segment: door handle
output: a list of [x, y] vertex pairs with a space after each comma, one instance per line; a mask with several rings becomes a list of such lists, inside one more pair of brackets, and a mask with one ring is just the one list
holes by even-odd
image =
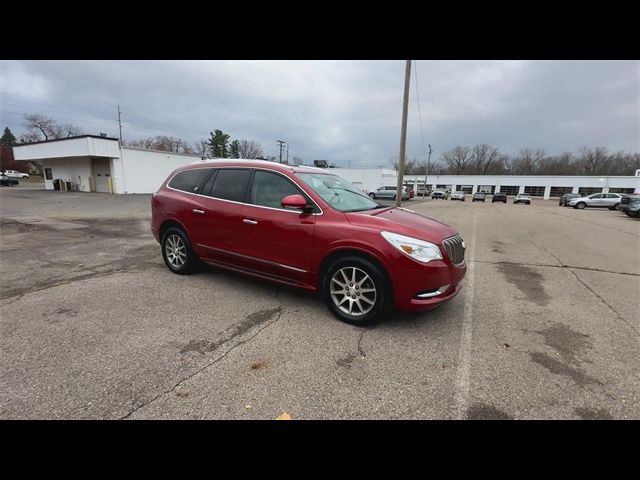
[[243, 219], [243, 222], [247, 224], [254, 225], [256, 225], [258, 222], [254, 220], [250, 219]]
[[204, 212], [206, 211], [199, 209], [193, 209], [192, 212], [194, 213], [201, 214], [201, 215], [206, 213]]

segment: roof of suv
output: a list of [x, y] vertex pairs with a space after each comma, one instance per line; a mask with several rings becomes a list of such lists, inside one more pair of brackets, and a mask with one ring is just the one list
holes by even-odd
[[214, 160], [202, 160], [194, 162], [189, 165], [177, 169], [177, 171], [188, 169], [195, 167], [205, 168], [233, 166], [244, 167], [268, 167], [273, 170], [282, 172], [315, 173], [333, 173], [326, 171], [330, 169], [307, 166], [300, 166], [284, 164], [264, 160], [244, 159], [216, 159]]

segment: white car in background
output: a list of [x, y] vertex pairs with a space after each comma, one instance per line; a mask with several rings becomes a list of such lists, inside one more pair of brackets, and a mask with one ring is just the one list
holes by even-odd
[[29, 174], [21, 172], [14, 170], [6, 170], [5, 172], [4, 170], [4, 175], [10, 178], [29, 178]]
[[577, 209], [583, 209], [587, 207], [608, 208], [611, 210], [615, 210], [616, 206], [620, 204], [622, 198], [620, 194], [610, 193], [597, 193], [584, 197], [574, 198], [569, 200], [568, 205]]
[[450, 201], [457, 200], [465, 201], [465, 192], [461, 191], [455, 191], [451, 194]]

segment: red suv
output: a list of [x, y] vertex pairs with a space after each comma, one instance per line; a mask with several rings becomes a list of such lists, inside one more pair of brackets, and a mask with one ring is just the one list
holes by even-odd
[[208, 264], [279, 283], [319, 291], [331, 312], [343, 321], [358, 325], [370, 324], [385, 317], [394, 308], [405, 310], [429, 310], [451, 299], [459, 292], [466, 271], [464, 242], [456, 230], [440, 222], [404, 209], [383, 206], [340, 177], [324, 169], [293, 166], [254, 160], [219, 160], [203, 162], [176, 169], [152, 197], [152, 233], [161, 246], [162, 254], [168, 269], [177, 274], [189, 273], [201, 261]]

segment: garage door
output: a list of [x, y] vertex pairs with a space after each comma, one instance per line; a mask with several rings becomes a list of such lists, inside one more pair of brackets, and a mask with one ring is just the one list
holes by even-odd
[[95, 182], [95, 188], [97, 192], [110, 193], [109, 183], [110, 173], [110, 159], [92, 159], [92, 163], [93, 175]]

